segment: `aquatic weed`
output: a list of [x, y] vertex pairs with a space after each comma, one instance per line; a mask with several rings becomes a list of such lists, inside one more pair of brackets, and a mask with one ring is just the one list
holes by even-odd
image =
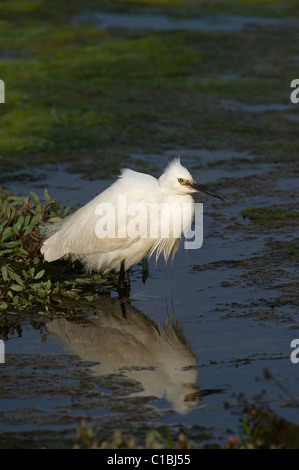
[[[53, 221], [64, 218], [68, 212], [68, 208], [61, 208], [60, 204], [52, 199], [45, 189], [44, 194], [46, 202], [42, 202], [37, 195], [32, 191], [29, 196], [17, 196], [10, 190], [0, 189], [0, 237], [1, 241], [0, 252], [0, 312], [14, 313], [27, 309], [40, 308], [42, 313], [48, 313], [50, 309], [62, 303], [62, 299], [78, 300], [83, 286], [92, 283], [104, 283], [103, 277], [96, 275], [87, 278], [74, 270], [66, 275], [62, 266], [60, 270], [53, 269], [52, 265], [45, 263], [40, 253], [40, 248], [42, 241], [41, 225], [45, 222]], [[88, 300], [93, 298], [92, 294], [84, 297]]]

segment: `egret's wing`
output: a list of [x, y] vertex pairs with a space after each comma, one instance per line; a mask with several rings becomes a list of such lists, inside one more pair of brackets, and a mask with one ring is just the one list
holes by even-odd
[[[140, 211], [143, 205], [145, 209], [151, 201], [159, 197], [159, 182], [151, 176], [129, 170], [124, 170], [120, 178], [111, 186], [91, 201], [51, 229], [52, 235], [45, 241], [41, 251], [49, 262], [68, 254], [81, 255], [87, 255], [97, 253], [106, 253], [121, 249], [127, 249], [134, 241], [134, 222], [139, 223], [139, 236], [146, 237], [147, 225], [146, 221], [147, 215], [146, 211]], [[128, 233], [128, 227], [132, 233]]]

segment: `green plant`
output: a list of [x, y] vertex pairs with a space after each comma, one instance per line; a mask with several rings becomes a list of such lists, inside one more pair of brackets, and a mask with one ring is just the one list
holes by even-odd
[[[65, 266], [61, 262], [59, 271], [50, 264], [45, 263], [40, 253], [40, 248], [42, 241], [42, 233], [40, 228], [43, 223], [64, 218], [68, 212], [68, 208], [61, 208], [60, 204], [51, 199], [46, 189], [44, 193], [46, 201], [42, 202], [36, 194], [31, 191], [30, 196], [17, 196], [11, 191], [0, 188], [0, 238], [1, 242], [0, 251], [0, 312], [7, 312], [14, 313], [27, 309], [42, 309], [41, 313], [48, 313], [50, 309], [62, 304], [62, 299], [78, 300], [84, 286], [94, 283], [104, 283], [105, 279], [99, 275], [85, 277], [80, 267], [80, 274], [73, 270], [67, 272]], [[87, 294], [86, 299], [91, 300], [94, 296]]]

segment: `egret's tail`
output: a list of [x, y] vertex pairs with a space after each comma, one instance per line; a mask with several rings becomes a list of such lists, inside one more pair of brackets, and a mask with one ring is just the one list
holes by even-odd
[[60, 244], [57, 235], [59, 234], [55, 234], [46, 240], [45, 240], [40, 250], [43, 255], [45, 260], [49, 262], [51, 262], [61, 258], [62, 257], [66, 255], [66, 252], [64, 247]]

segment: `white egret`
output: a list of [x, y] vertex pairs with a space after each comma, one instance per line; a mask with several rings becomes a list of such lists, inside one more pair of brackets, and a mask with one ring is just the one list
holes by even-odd
[[[128, 271], [131, 266], [139, 262], [145, 257], [155, 253], [157, 258], [163, 253], [166, 263], [172, 251], [172, 258], [177, 251], [181, 235], [187, 233], [193, 221], [195, 203], [191, 195], [195, 193], [204, 193], [225, 200], [224, 196], [196, 182], [186, 168], [181, 165], [180, 159], [176, 158], [168, 166], [159, 179], [149, 175], [128, 169], [123, 170], [119, 178], [108, 188], [88, 203], [63, 220], [46, 228], [46, 236], [40, 251], [46, 261], [51, 262], [61, 258], [67, 258], [82, 262], [87, 272], [95, 271], [105, 273], [112, 271], [119, 272], [119, 290], [129, 289], [129, 280]], [[168, 221], [168, 231], [165, 232], [165, 221]], [[182, 210], [188, 206], [190, 211]]]

